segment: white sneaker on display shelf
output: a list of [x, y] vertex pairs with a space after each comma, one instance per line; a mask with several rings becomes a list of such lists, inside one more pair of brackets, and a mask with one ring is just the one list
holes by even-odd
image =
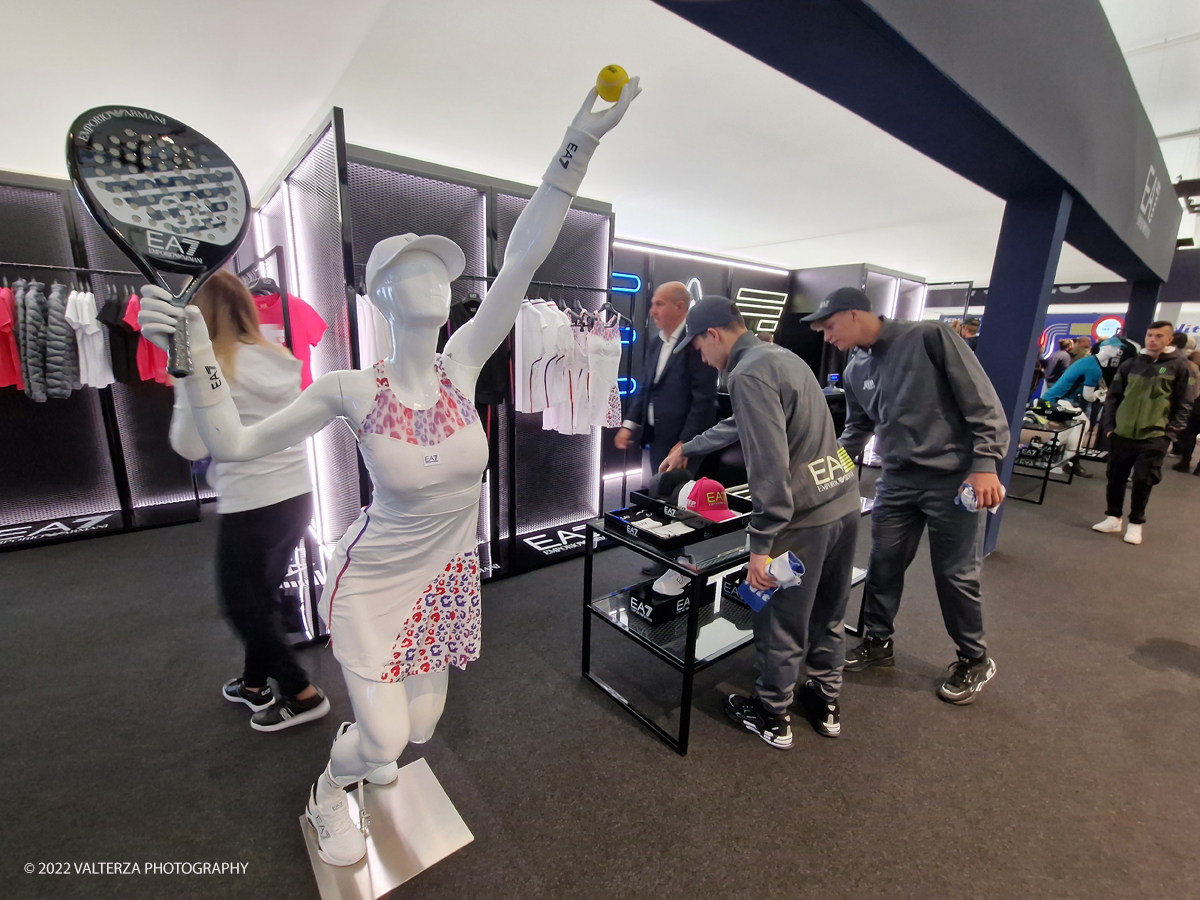
[[333, 781], [328, 767], [311, 790], [306, 812], [306, 816], [317, 835], [317, 851], [320, 858], [329, 865], [346, 866], [356, 863], [366, 855], [366, 840], [362, 832], [351, 816], [346, 792]]
[[1124, 542], [1137, 545], [1142, 543], [1143, 538], [1142, 533], [1142, 525], [1138, 523], [1130, 523], [1123, 538]]
[[[1119, 517], [1107, 516], [1103, 521], [1092, 526], [1092, 530], [1103, 533], [1110, 533], [1114, 534], [1122, 532], [1123, 519]], [[1140, 534], [1140, 525], [1139, 527], [1139, 536]]]
[[[653, 592], [666, 596], [674, 597], [679, 596], [687, 590], [692, 579], [674, 570], [669, 570], [657, 579], [653, 586]], [[690, 555], [678, 557], [680, 561], [694, 562]]]

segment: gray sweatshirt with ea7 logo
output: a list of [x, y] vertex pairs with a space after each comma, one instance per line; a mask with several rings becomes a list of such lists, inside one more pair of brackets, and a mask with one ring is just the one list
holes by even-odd
[[746, 462], [753, 510], [748, 527], [748, 545], [752, 553], [769, 554], [778, 536], [791, 529], [829, 524], [851, 513], [858, 514], [860, 507], [857, 472], [849, 456], [838, 446], [834, 424], [820, 386], [805, 361], [781, 346], [761, 341], [749, 331], [735, 342], [728, 362], [730, 396], [734, 414], [733, 421], [727, 419], [683, 445], [682, 452], [687, 457], [703, 456], [740, 439]]
[[876, 343], [852, 352], [841, 379], [847, 402], [847, 421], [839, 442], [852, 457], [857, 457], [873, 432], [876, 437], [876, 451], [883, 460], [883, 476], [888, 482], [915, 488], [956, 488], [969, 473], [996, 473], [1008, 450], [1011, 431], [999, 397], [984, 370], [966, 343], [946, 325], [929, 321], [912, 322], [884, 320]]

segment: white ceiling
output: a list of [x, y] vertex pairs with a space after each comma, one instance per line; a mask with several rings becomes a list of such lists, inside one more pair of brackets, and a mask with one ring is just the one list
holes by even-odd
[[[0, 149], [0, 168], [63, 177], [63, 140], [71, 119], [88, 107], [118, 101], [168, 112], [207, 133], [236, 159], [259, 196], [333, 104], [344, 107], [348, 140], [354, 143], [516, 181], [535, 183], [600, 67], [613, 61], [642, 76], [645, 91], [596, 154], [582, 193], [614, 204], [618, 235], [794, 267], [865, 261], [937, 280], [988, 280], [1004, 203], [834, 104], [646, 0], [440, 0], [436, 3], [413, 0], [213, 0], [190, 7], [118, 0], [102, 6], [64, 0], [1, 0], [8, 39], [0, 59], [0, 116], [11, 125]], [[1200, 129], [1200, 39], [1200, 10], [1196, 0], [1102, 0], [1158, 134]], [[1200, 176], [1200, 132], [1163, 144], [1172, 175]], [[1064, 250], [1058, 281], [1113, 280], [1115, 276], [1069, 247]]]

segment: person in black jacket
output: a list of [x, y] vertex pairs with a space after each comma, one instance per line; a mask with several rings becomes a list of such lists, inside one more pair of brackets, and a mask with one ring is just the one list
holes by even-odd
[[[657, 288], [651, 299], [650, 316], [659, 331], [648, 341], [643, 382], [630, 405], [614, 444], [620, 449], [641, 445], [649, 449], [651, 472], [656, 472], [677, 443], [688, 441], [716, 423], [717, 414], [717, 372], [703, 362], [699, 350], [690, 346], [678, 353], [672, 353], [683, 332], [691, 298], [686, 286], [679, 282], [669, 282]], [[698, 458], [689, 462], [689, 468], [694, 475], [702, 461]]]

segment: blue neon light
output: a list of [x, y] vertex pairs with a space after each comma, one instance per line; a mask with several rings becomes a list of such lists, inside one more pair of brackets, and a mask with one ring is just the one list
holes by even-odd
[[638, 331], [631, 326], [621, 326], [620, 331], [622, 345], [630, 345], [636, 342], [638, 338]]
[[[636, 392], [638, 387], [637, 379], [631, 378], [627, 378], [622, 376], [618, 378], [618, 382], [619, 392], [621, 396], [627, 396]], [[622, 386], [622, 382], [630, 383], [632, 387]]]
[[619, 287], [614, 283], [610, 290], [615, 293], [634, 294], [640, 292], [642, 285], [641, 277], [633, 273], [615, 272], [611, 272], [611, 277], [614, 281], [617, 279], [624, 279], [632, 281], [635, 285], [632, 287]]

